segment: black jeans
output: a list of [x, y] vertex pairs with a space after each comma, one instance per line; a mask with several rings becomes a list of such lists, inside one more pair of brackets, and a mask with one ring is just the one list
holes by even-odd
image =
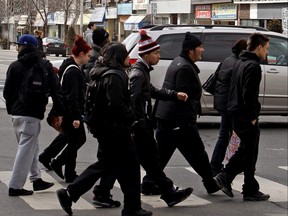
[[158, 120], [156, 132], [156, 138], [158, 143], [160, 159], [162, 164], [163, 170], [167, 164], [172, 156], [175, 150], [178, 149], [188, 162], [193, 169], [202, 177], [204, 184], [206, 188], [210, 185], [214, 183], [210, 165], [208, 155], [205, 150], [204, 145], [200, 136], [198, 130], [196, 123], [192, 122], [181, 125], [163, 120]]
[[104, 129], [97, 138], [101, 152], [101, 157], [98, 157], [98, 161], [87, 168], [78, 176], [72, 184], [68, 185], [67, 189], [70, 195], [71, 199], [75, 202], [94, 185], [97, 180], [102, 176], [111, 173], [115, 173], [117, 179], [124, 194], [124, 209], [137, 210], [141, 208], [140, 189], [140, 167], [135, 144], [132, 139], [129, 127], [112, 127], [114, 128]]
[[234, 118], [234, 130], [240, 139], [240, 143], [238, 148], [234, 155], [229, 160], [228, 164], [226, 164], [224, 172], [226, 173], [228, 178], [228, 182], [231, 183], [238, 173], [244, 172], [244, 177], [243, 194], [248, 195], [252, 195], [256, 193], [259, 189], [259, 184], [255, 178], [256, 162], [257, 162], [259, 145], [260, 130], [258, 120], [254, 126], [250, 121], [237, 118]]
[[[161, 165], [156, 141], [154, 137], [154, 129], [148, 126], [142, 128], [138, 127], [134, 128], [134, 139], [136, 146], [139, 159], [141, 165], [152, 180], [158, 185], [161, 190], [163, 194], [169, 194], [173, 192], [174, 188], [172, 180], [167, 177], [162, 168]], [[98, 185], [94, 188], [93, 193], [97, 194], [98, 193], [106, 193], [112, 189], [115, 181], [113, 181], [113, 174], [108, 175], [104, 177], [106, 178], [101, 179], [100, 185]], [[98, 159], [100, 155], [98, 151]]]
[[147, 127], [141, 128], [135, 128], [134, 131], [135, 137], [134, 135], [134, 140], [136, 144], [138, 154], [141, 166], [143, 167], [146, 172], [159, 187], [163, 195], [164, 194], [169, 194], [174, 191], [174, 188], [172, 180], [167, 177], [162, 168], [160, 161], [158, 149], [156, 141], [154, 137], [154, 129], [148, 126]]
[[211, 159], [211, 163], [210, 161], [213, 176], [214, 176], [221, 172], [222, 168], [223, 168], [223, 164], [222, 164], [225, 157], [227, 147], [232, 134], [233, 128], [233, 119], [231, 114], [226, 112], [225, 112], [221, 114], [221, 121], [218, 139], [215, 146]]
[[50, 162], [52, 158], [56, 157], [64, 148], [67, 144], [68, 143], [68, 139], [66, 135], [61, 133], [59, 133], [54, 139], [48, 147], [44, 149], [44, 151], [39, 155], [39, 159], [41, 156], [41, 161], [47, 161], [48, 163]]
[[64, 123], [64, 132], [67, 137], [67, 145], [64, 150], [56, 159], [55, 163], [61, 166], [65, 165], [65, 171], [64, 175], [66, 180], [70, 180], [75, 178], [76, 174], [75, 167], [76, 169], [76, 163], [77, 153], [78, 149], [80, 149], [86, 141], [86, 134], [83, 122], [80, 124], [79, 128], [76, 129], [73, 127], [72, 120], [69, 121], [69, 120]]

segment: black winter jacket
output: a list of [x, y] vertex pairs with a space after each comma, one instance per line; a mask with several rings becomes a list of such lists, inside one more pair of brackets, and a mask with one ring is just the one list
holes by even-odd
[[85, 81], [87, 84], [91, 80], [90, 76], [90, 72], [91, 70], [94, 66], [100, 55], [100, 49], [102, 48], [94, 44], [92, 47], [93, 49], [92, 55], [91, 55], [90, 59], [87, 64], [85, 64], [82, 68], [84, 72], [85, 76]]
[[39, 53], [35, 48], [27, 47], [19, 52], [18, 56], [18, 60], [10, 64], [6, 76], [5, 86], [3, 91], [3, 95], [6, 101], [6, 107], [8, 114], [22, 116], [28, 116], [37, 118], [42, 120], [44, 117], [44, 115], [48, 101], [48, 96], [46, 101], [42, 104], [37, 101], [29, 104], [25, 104], [20, 98], [22, 94], [22, 86], [24, 74], [28, 72], [29, 68], [32, 67], [35, 62], [41, 62], [46, 69], [47, 70], [50, 84], [50, 95], [53, 101], [53, 109], [56, 115], [62, 115], [63, 113], [61, 98], [61, 91], [58, 77], [55, 74], [52, 65], [48, 60], [42, 59], [41, 53]]
[[260, 81], [261, 83], [261, 68], [259, 64], [260, 60], [256, 54], [247, 51], [243, 51], [240, 55], [240, 60], [238, 61], [233, 69], [231, 80], [230, 92], [228, 100], [227, 110], [235, 116], [244, 120], [250, 121], [254, 120], [258, 118], [260, 112], [261, 106], [258, 100]]
[[[85, 91], [86, 88], [84, 74], [83, 72], [74, 60], [73, 57], [68, 57], [70, 58], [65, 59], [60, 67], [58, 73], [61, 81], [62, 78], [62, 89], [64, 100], [64, 104], [65, 110], [64, 117], [68, 118], [71, 120], [77, 120], [81, 121], [84, 114]], [[77, 67], [70, 67], [65, 73], [63, 77], [63, 74], [66, 68], [67, 67], [72, 64], [76, 66]]]
[[148, 67], [148, 65], [141, 60], [139, 60], [134, 64], [133, 64], [131, 69], [129, 73], [131, 93], [131, 101], [132, 107], [135, 111], [136, 119], [137, 121], [142, 120], [151, 119], [152, 111], [152, 107], [151, 98], [163, 100], [177, 100], [177, 91], [173, 90], [166, 89], [164, 88], [159, 90], [153, 86], [150, 82], [150, 73], [153, 69], [152, 67]]
[[173, 89], [184, 92], [188, 95], [188, 99], [186, 102], [180, 101], [159, 101], [158, 107], [156, 113], [156, 117], [159, 119], [172, 121], [179, 125], [180, 124], [184, 124], [192, 122], [196, 122], [197, 115], [201, 113], [201, 106], [200, 101], [202, 92], [202, 88], [200, 80], [198, 74], [200, 71], [196, 64], [187, 56], [183, 54], [175, 58], [170, 65], [167, 70], [163, 85], [163, 88]]
[[99, 133], [101, 130], [105, 130], [120, 126], [129, 127], [133, 122], [135, 117], [134, 112], [131, 108], [130, 103], [129, 78], [124, 68], [120, 65], [115, 62], [110, 62], [109, 67], [102, 65], [99, 60], [97, 63], [98, 65], [91, 70], [90, 74], [92, 80], [100, 79], [104, 72], [114, 72], [105, 76], [101, 80], [101, 86], [100, 91], [101, 103], [98, 104], [99, 115], [98, 122], [100, 126]]
[[229, 96], [230, 82], [232, 74], [233, 68], [238, 60], [239, 60], [239, 55], [238, 55], [234, 53], [233, 54], [225, 59], [224, 60], [221, 65], [216, 82], [215, 86], [214, 103], [214, 107], [217, 111], [222, 112], [226, 112], [227, 110], [228, 96]]

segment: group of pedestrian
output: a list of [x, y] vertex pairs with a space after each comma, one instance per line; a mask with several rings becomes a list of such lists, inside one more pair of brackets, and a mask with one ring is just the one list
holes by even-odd
[[[259, 129], [258, 120], [260, 105], [258, 101], [259, 87], [261, 76], [260, 60], [264, 60], [268, 54], [269, 38], [259, 33], [252, 34], [247, 41], [243, 39], [236, 42], [232, 49], [233, 54], [222, 62], [216, 87], [214, 106], [221, 114], [221, 126], [217, 143], [210, 163], [197, 127], [197, 116], [202, 114], [200, 101], [202, 93], [201, 83], [198, 75], [200, 71], [195, 62], [200, 61], [205, 48], [200, 39], [189, 32], [185, 34], [180, 55], [173, 60], [167, 70], [162, 89], [155, 88], [150, 81], [150, 74], [160, 58], [160, 45], [149, 36], [145, 30], [140, 30], [139, 51], [139, 59], [131, 67], [128, 52], [122, 43], [109, 41], [109, 33], [91, 22], [85, 40], [80, 36], [76, 36], [72, 52], [72, 56], [63, 61], [58, 73], [54, 74], [52, 64], [37, 52], [38, 40], [32, 35], [22, 35], [17, 43], [18, 47], [18, 59], [9, 66], [3, 95], [6, 100], [7, 111], [11, 116], [18, 144], [18, 148], [9, 185], [9, 196], [30, 195], [34, 192], [23, 188], [28, 174], [34, 191], [43, 190], [52, 187], [53, 183], [45, 182], [41, 177], [39, 161], [48, 169], [53, 171], [70, 185], [57, 191], [58, 200], [67, 214], [72, 215], [72, 202], [76, 202], [80, 197], [94, 186], [94, 196], [92, 201], [95, 205], [105, 207], [119, 207], [121, 203], [112, 199], [111, 190], [117, 179], [125, 198], [121, 216], [151, 216], [152, 212], [141, 209], [141, 194], [161, 194], [161, 198], [170, 208], [189, 197], [193, 190], [192, 188], [178, 189], [163, 171], [177, 148], [190, 165], [201, 177], [207, 193], [211, 194], [221, 190], [229, 196], [233, 197], [231, 183], [238, 173], [244, 172], [243, 200], [267, 200], [270, 196], [259, 191], [259, 185], [254, 176], [259, 144]], [[99, 96], [102, 102], [98, 104], [97, 132], [92, 136], [98, 140], [97, 162], [93, 163], [78, 175], [75, 170], [78, 149], [86, 142], [86, 134], [84, 124], [84, 107], [86, 84], [91, 80], [100, 80]], [[22, 90], [18, 84], [23, 82], [25, 74], [35, 62], [42, 62], [49, 74], [49, 87], [46, 104], [26, 104], [21, 100]], [[47, 118], [48, 122], [52, 115], [57, 117], [63, 130], [39, 156], [38, 136], [40, 132], [40, 122], [44, 117], [45, 108], [49, 95], [53, 98], [53, 106]], [[242, 139], [238, 149], [224, 168], [222, 164], [232, 129]], [[140, 164], [147, 173], [141, 183], [140, 174]], [[152, 99], [157, 99], [153, 108]], [[99, 186], [94, 184], [101, 178]]]

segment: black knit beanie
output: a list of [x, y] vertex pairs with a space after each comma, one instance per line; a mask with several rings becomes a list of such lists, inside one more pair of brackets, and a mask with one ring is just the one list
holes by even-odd
[[99, 46], [109, 37], [109, 34], [105, 29], [101, 28], [97, 28], [93, 31], [92, 36], [93, 43]]
[[194, 48], [198, 47], [202, 45], [202, 43], [199, 38], [195, 36], [191, 33], [190, 32], [186, 32], [184, 40], [182, 44], [182, 52], [185, 51], [187, 51], [191, 49], [196, 49]]

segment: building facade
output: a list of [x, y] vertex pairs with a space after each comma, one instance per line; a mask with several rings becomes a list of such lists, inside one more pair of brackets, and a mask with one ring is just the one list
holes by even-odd
[[[173, 24], [204, 24], [227, 25], [257, 26], [267, 28], [270, 20], [277, 20], [281, 23], [284, 34], [287, 34], [288, 5], [286, 0], [65, 0], [63, 5], [59, 6], [50, 11], [46, 19], [47, 31], [45, 36], [56, 36], [64, 40], [67, 26], [71, 26], [75, 28], [76, 33], [84, 35], [89, 22], [95, 22], [97, 26], [105, 28], [110, 34], [113, 40], [123, 41], [131, 32], [140, 28], [146, 25]], [[18, 10], [19, 4], [22, 0], [5, 0], [5, 6], [7, 13], [1, 23], [2, 30], [1, 37], [4, 35], [8, 36], [10, 41], [15, 41], [22, 34], [25, 29], [40, 29], [44, 28], [44, 9], [40, 15], [39, 11], [32, 10], [33, 7], [27, 7], [27, 13], [23, 14], [23, 10]]]

